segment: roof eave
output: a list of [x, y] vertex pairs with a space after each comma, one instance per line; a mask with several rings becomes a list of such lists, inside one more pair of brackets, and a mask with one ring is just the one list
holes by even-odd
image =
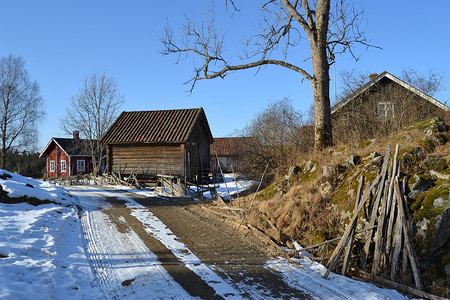
[[353, 100], [355, 98], [364, 92], [369, 89], [377, 83], [383, 78], [386, 77], [407, 89], [423, 98], [429, 102], [433, 104], [446, 111], [450, 111], [450, 108], [444, 104], [428, 95], [417, 89], [405, 82], [385, 71], [384, 71], [375, 78], [358, 89], [353, 93], [345, 99], [340, 102], [333, 107], [330, 114], [333, 114]]

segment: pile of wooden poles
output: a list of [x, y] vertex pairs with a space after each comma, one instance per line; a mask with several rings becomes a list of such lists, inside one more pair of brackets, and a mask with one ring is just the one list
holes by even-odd
[[344, 260], [341, 273], [345, 275], [348, 269], [358, 220], [361, 210], [369, 225], [365, 238], [365, 243], [361, 259], [361, 271], [367, 275], [364, 271], [372, 260], [371, 268], [369, 277], [374, 278], [380, 276], [393, 282], [398, 282], [398, 278], [405, 278], [408, 273], [408, 267], [411, 267], [414, 278], [416, 289], [423, 290], [412, 238], [413, 225], [404, 193], [406, 186], [406, 180], [401, 183], [399, 178], [400, 170], [400, 163], [398, 159], [399, 146], [397, 144], [393, 159], [390, 160], [390, 149], [388, 145], [381, 169], [375, 180], [364, 189], [365, 181], [364, 175], [360, 179], [353, 216], [348, 224], [344, 233], [328, 262], [328, 268], [323, 277], [327, 278], [336, 265], [345, 250]]

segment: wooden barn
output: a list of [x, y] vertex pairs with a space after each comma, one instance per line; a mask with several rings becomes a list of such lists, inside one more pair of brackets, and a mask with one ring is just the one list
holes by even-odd
[[138, 177], [151, 176], [168, 176], [191, 182], [197, 180], [201, 176], [209, 175], [210, 169], [210, 145], [214, 142], [203, 107], [195, 109], [185, 109], [150, 111], [140, 111], [122, 112], [107, 131], [100, 141], [107, 145], [107, 172], [123, 177], [133, 174]]
[[369, 81], [350, 95], [332, 107], [331, 113], [333, 128], [333, 134], [336, 141], [348, 142], [348, 140], [362, 140], [379, 136], [401, 127], [409, 125], [431, 117], [439, 117], [444, 118], [449, 111], [449, 107], [389, 73], [385, 71], [380, 74], [372, 74]]
[[67, 177], [79, 174], [88, 174], [92, 172], [93, 165], [92, 162], [92, 157], [88, 149], [86, 140], [80, 139], [78, 131], [74, 131], [73, 138], [52, 138], [40, 155], [39, 157], [46, 157], [46, 173], [49, 178]]

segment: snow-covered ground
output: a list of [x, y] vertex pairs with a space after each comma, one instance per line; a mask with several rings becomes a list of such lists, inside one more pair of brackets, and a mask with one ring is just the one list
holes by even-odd
[[[237, 194], [245, 190], [255, 183], [250, 180], [239, 179], [239, 176], [236, 174], [224, 174], [225, 181], [216, 184], [217, 188], [216, 189], [217, 193], [223, 198], [228, 200], [230, 197], [235, 198]], [[205, 192], [203, 196], [208, 199], [212, 198], [210, 192]]]
[[[0, 299], [107, 299], [111, 298], [124, 299], [185, 299], [191, 297], [164, 269], [153, 254], [133, 231], [121, 232], [100, 209], [108, 205], [100, 196], [108, 193], [93, 186], [67, 189], [8, 173], [12, 178], [0, 179], [1, 187], [11, 195], [18, 196], [28, 195], [40, 199], [49, 199], [55, 202], [36, 206], [24, 203], [12, 204], [0, 203]], [[281, 273], [287, 284], [300, 288], [317, 299], [407, 299], [394, 290], [382, 289], [370, 284], [360, 282], [332, 273], [327, 281], [321, 277], [325, 270], [323, 266], [304, 257], [298, 260], [300, 267], [282, 259], [267, 261], [267, 268], [275, 270]], [[206, 264], [202, 262], [158, 219], [149, 211], [131, 199], [123, 198], [135, 218], [141, 222], [148, 233], [160, 241], [169, 249], [189, 268], [198, 275], [220, 295], [227, 299], [238, 298], [239, 292], [220, 277]], [[83, 208], [81, 216], [73, 203]], [[150, 193], [129, 190], [127, 192]], [[111, 192], [116, 198], [118, 193]], [[7, 173], [0, 170], [0, 175]]]

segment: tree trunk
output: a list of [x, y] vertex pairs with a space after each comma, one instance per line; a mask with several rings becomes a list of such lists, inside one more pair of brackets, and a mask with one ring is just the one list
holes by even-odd
[[333, 144], [332, 133], [331, 118], [331, 114], [329, 94], [329, 76], [328, 72], [324, 73], [326, 74], [314, 75], [315, 79], [313, 90], [314, 94], [315, 123], [315, 150], [320, 151], [332, 145]]
[[317, 1], [316, 22], [316, 29], [308, 36], [310, 44], [313, 67], [313, 81], [311, 82], [313, 89], [314, 97], [315, 119], [315, 151], [320, 151], [332, 145], [333, 141], [332, 137], [331, 114], [329, 91], [329, 64], [327, 54], [327, 39], [329, 18], [330, 6], [330, 0]]

